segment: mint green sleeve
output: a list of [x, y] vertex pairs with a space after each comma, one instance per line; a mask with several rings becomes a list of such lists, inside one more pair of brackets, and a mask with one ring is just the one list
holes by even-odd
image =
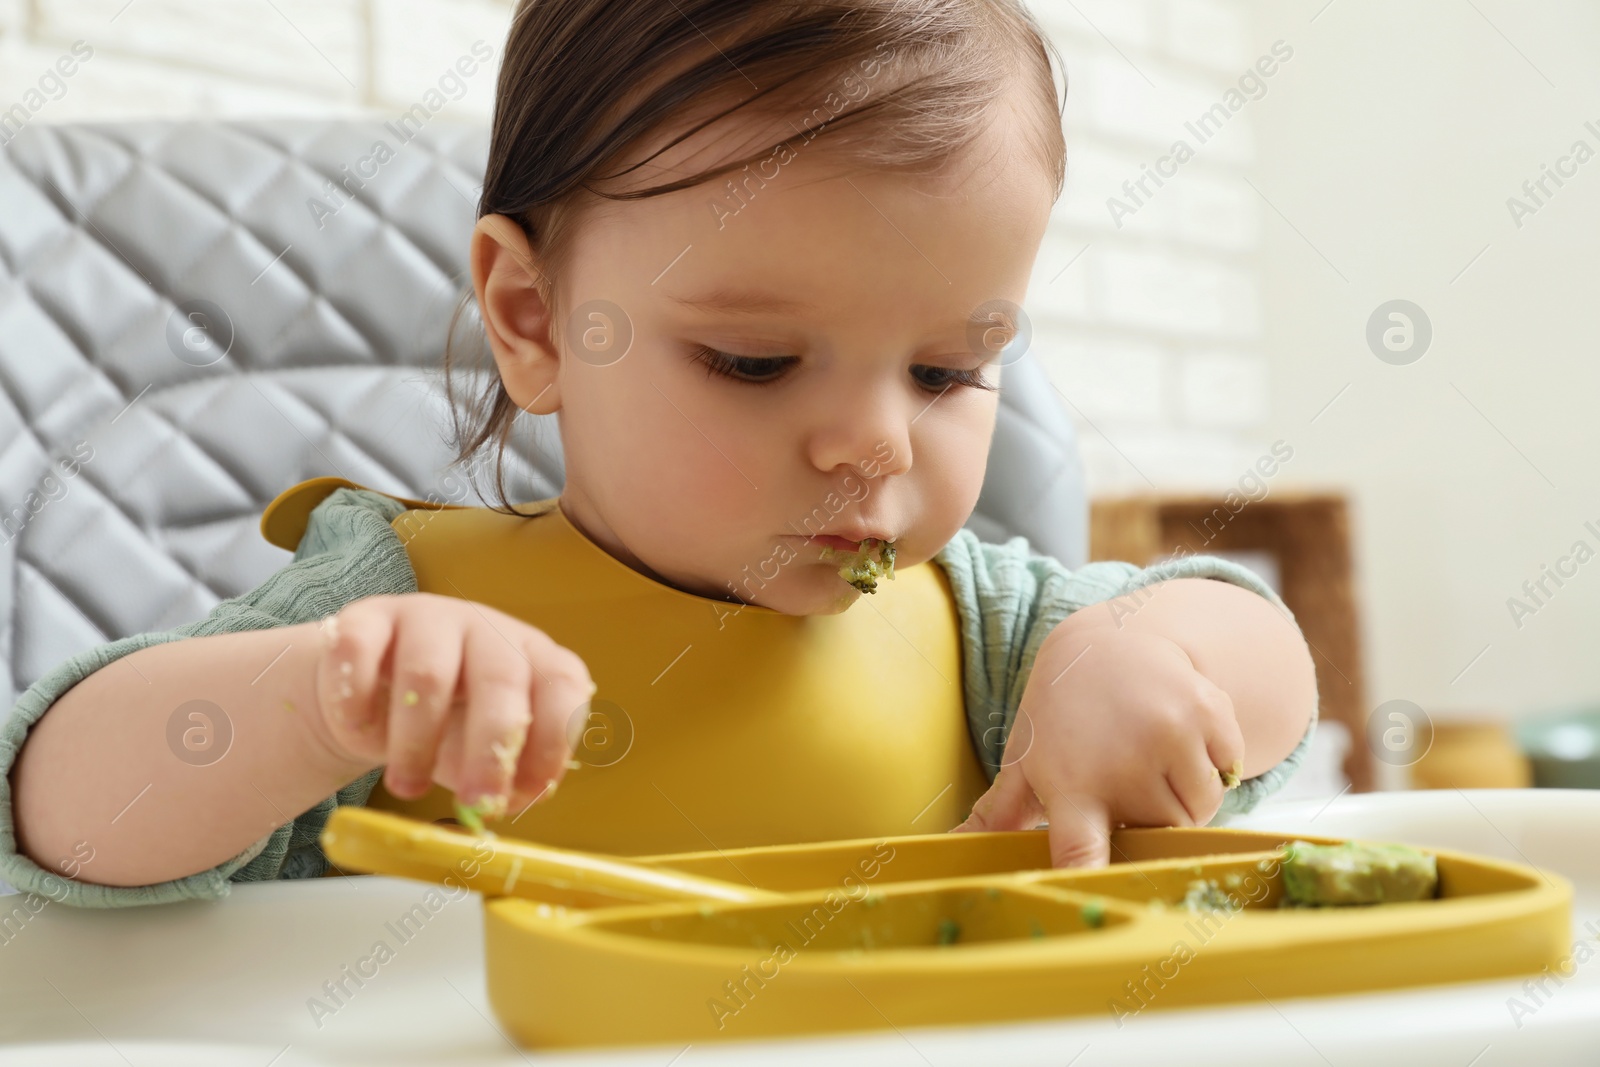
[[[1041, 644], [1058, 623], [1076, 611], [1156, 583], [1177, 578], [1209, 578], [1230, 582], [1267, 598], [1292, 621], [1292, 614], [1272, 588], [1244, 566], [1215, 556], [1188, 555], [1142, 568], [1124, 562], [1095, 562], [1072, 571], [1051, 557], [1034, 554], [1024, 537], [1014, 537], [1002, 545], [983, 542], [965, 528], [934, 558], [949, 578], [961, 618], [966, 707], [969, 728], [977, 753], [991, 782], [1001, 766], [1001, 754]], [[1282, 762], [1226, 793], [1217, 817], [1249, 811], [1288, 780], [1304, 759], [1318, 720], [1315, 708], [1303, 738]]]
[[206, 617], [168, 630], [140, 633], [89, 648], [50, 670], [20, 695], [0, 727], [0, 880], [22, 894], [80, 907], [109, 908], [227, 897], [232, 882], [318, 876], [327, 868], [317, 838], [336, 804], [364, 804], [383, 769], [369, 772], [216, 867], [177, 879], [145, 886], [111, 887], [70, 880], [43, 868], [17, 850], [9, 774], [28, 731], [58, 697], [82, 679], [123, 656], [143, 648], [188, 637], [266, 629], [317, 620], [351, 602], [371, 595], [415, 592], [418, 587], [403, 545], [389, 523], [407, 506], [375, 492], [341, 487], [317, 504], [291, 563], [250, 591], [217, 604]]

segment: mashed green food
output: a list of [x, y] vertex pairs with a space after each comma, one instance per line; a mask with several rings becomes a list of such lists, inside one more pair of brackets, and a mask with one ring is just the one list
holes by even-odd
[[1429, 899], [1436, 895], [1438, 880], [1436, 857], [1405, 846], [1346, 842], [1338, 845], [1324, 846], [1296, 840], [1287, 846], [1282, 871], [1285, 899], [1294, 906], [1361, 905]]
[[1189, 881], [1185, 895], [1179, 903], [1183, 907], [1191, 911], [1233, 911], [1234, 907], [1227, 893], [1219, 887], [1215, 879], [1198, 879]]
[[895, 546], [893, 542], [872, 538], [862, 540], [857, 551], [849, 553], [830, 548], [823, 549], [828, 562], [840, 562], [839, 574], [848, 583], [863, 593], [876, 593], [878, 578], [894, 579]]

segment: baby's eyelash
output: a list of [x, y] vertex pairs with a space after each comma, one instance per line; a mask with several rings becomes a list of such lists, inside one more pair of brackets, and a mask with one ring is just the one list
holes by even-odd
[[737, 356], [703, 346], [697, 346], [693, 357], [706, 366], [708, 376], [715, 374], [736, 380], [756, 384], [764, 384], [777, 380], [789, 366], [800, 359], [796, 356], [766, 357]]
[[983, 377], [981, 369], [962, 369], [922, 365], [913, 366], [913, 371], [921, 370], [939, 372], [949, 376], [940, 382], [933, 382], [918, 378], [918, 382], [930, 391], [942, 392], [954, 386], [972, 388], [991, 392], [998, 388]]
[[[703, 346], [697, 346], [692, 357], [705, 365], [708, 376], [717, 375], [751, 384], [768, 384], [778, 381], [791, 365], [799, 361], [799, 356], [758, 357], [738, 356]], [[981, 368], [968, 370], [928, 365], [917, 365], [912, 368], [913, 376], [921, 386], [930, 391], [941, 392], [955, 386], [991, 391], [998, 388], [983, 377]], [[918, 375], [918, 371], [931, 371], [944, 376], [937, 381], [929, 381]]]

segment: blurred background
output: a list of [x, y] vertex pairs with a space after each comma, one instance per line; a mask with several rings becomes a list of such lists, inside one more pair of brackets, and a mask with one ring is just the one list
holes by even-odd
[[[1559, 718], [1600, 702], [1600, 657], [1593, 648], [1600, 594], [1600, 502], [1595, 471], [1600, 364], [1594, 357], [1595, 240], [1600, 224], [1600, 9], [1579, 0], [1412, 0], [1034, 0], [1032, 7], [1067, 59], [1069, 175], [1027, 299], [1039, 354], [1079, 429], [1094, 506], [1092, 556], [1149, 562], [1175, 552], [1227, 552], [1253, 565], [1282, 590], [1314, 643], [1327, 721], [1316, 765], [1288, 795], [1331, 796], [1345, 788], [1546, 783], [1588, 784], [1596, 732], [1587, 717]], [[0, 142], [28, 123], [141, 117], [396, 116], [414, 106], [479, 41], [499, 55], [512, 7], [497, 0], [0, 0]], [[495, 63], [446, 83], [443, 114], [470, 122], [488, 119]], [[89, 46], [70, 78], [40, 81], [80, 40]]]

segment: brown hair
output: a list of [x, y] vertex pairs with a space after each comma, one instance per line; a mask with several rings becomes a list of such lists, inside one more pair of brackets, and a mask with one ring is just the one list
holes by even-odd
[[[513, 17], [497, 83], [489, 152], [477, 217], [500, 213], [520, 222], [547, 269], [535, 282], [553, 314], [559, 268], [583, 208], [601, 200], [633, 200], [693, 187], [824, 135], [832, 149], [866, 167], [926, 176], [941, 172], [984, 132], [993, 102], [1020, 71], [1033, 82], [1038, 134], [1026, 146], [1044, 167], [1058, 197], [1065, 179], [1066, 152], [1051, 57], [1066, 76], [1060, 54], [1018, 0], [520, 0]], [[670, 183], [621, 193], [605, 187], [702, 129], [744, 108], [788, 119], [798, 135], [753, 155]], [[457, 453], [454, 465], [469, 461], [488, 443], [495, 448], [494, 483], [501, 508], [512, 513], [504, 482], [504, 452], [520, 409], [492, 369], [475, 397], [463, 398], [453, 375], [461, 367], [454, 329], [476, 296], [469, 286], [452, 318], [443, 367]], [[648, 138], [662, 136], [690, 115], [710, 114], [632, 166], [605, 173]], [[897, 74], [893, 88], [858, 96], [857, 89], [887, 69]]]

